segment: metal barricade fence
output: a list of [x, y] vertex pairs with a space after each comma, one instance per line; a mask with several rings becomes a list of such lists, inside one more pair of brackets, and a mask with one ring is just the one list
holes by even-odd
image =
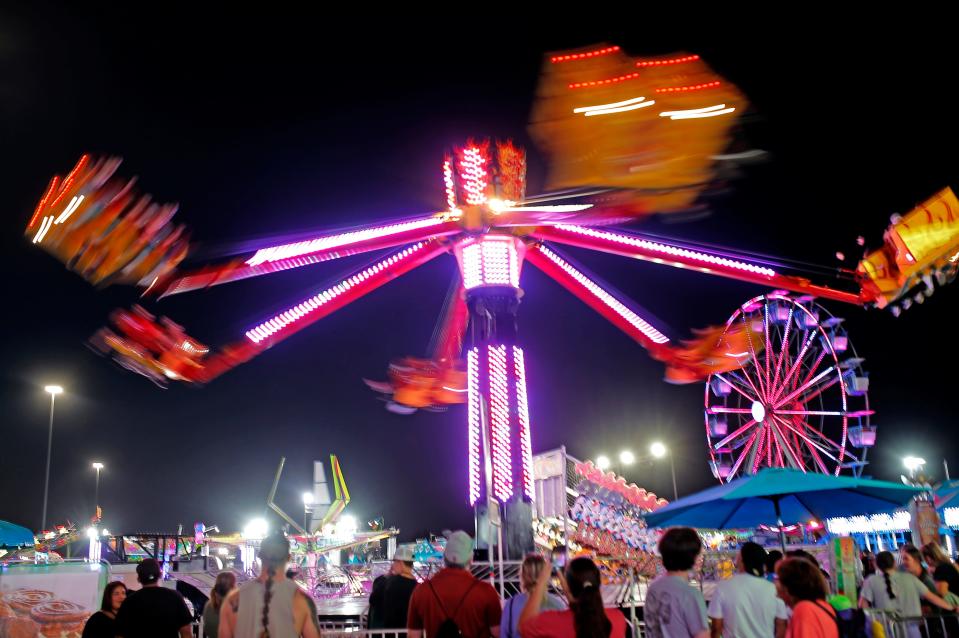
[[950, 638], [959, 637], [959, 615], [951, 614], [920, 616], [900, 616], [894, 613], [870, 609], [866, 609], [866, 634], [871, 638], [879, 638], [877, 630], [881, 629], [884, 638]]

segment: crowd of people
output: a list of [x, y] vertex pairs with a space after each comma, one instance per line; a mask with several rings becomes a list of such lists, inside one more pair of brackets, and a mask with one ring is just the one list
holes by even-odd
[[[520, 569], [520, 592], [503, 602], [490, 583], [472, 576], [473, 538], [460, 530], [449, 536], [444, 553], [444, 568], [421, 583], [413, 573], [413, 553], [408, 547], [397, 548], [389, 573], [374, 580], [370, 601], [369, 628], [406, 630], [409, 638], [459, 636], [470, 638], [619, 638], [626, 635], [627, 620], [621, 611], [603, 605], [600, 570], [591, 558], [579, 557], [557, 566], [538, 554], [525, 557]], [[850, 634], [830, 593], [829, 577], [812, 555], [799, 549], [784, 554], [747, 541], [738, 551], [735, 576], [718, 584], [707, 606], [701, 590], [690, 585], [690, 577], [703, 553], [703, 543], [696, 529], [672, 528], [663, 533], [658, 546], [664, 573], [649, 583], [642, 615], [648, 638], [839, 638]], [[318, 638], [320, 634], [315, 604], [285, 570], [291, 556], [288, 541], [280, 533], [263, 540], [259, 552], [262, 568], [258, 577], [238, 587], [231, 572], [219, 573], [203, 612], [203, 638]], [[929, 543], [920, 549], [908, 544], [899, 549], [899, 562], [890, 551], [863, 554], [863, 579], [859, 606], [911, 620], [938, 610], [954, 613], [959, 607], [959, 569], [937, 543]], [[178, 592], [159, 586], [162, 571], [156, 560], [148, 559], [136, 566], [141, 589], [130, 593], [121, 581], [109, 583], [104, 590], [101, 609], [88, 620], [81, 638], [192, 637], [193, 616]], [[907, 638], [924, 636], [917, 625], [905, 628]], [[953, 635], [944, 623], [945, 635]]]

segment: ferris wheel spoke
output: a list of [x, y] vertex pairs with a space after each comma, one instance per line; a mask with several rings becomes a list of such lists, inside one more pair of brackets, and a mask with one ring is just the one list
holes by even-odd
[[[760, 371], [761, 369], [758, 363], [755, 349], [750, 331], [746, 321], [745, 313], [741, 315], [744, 329], [747, 337], [747, 340], [752, 361], [756, 364], [754, 368], [756, 371], [757, 382], [758, 388], [757, 393], [759, 397], [766, 397], [766, 386], [764, 383], [763, 376]], [[743, 370], [744, 376], [748, 377], [744, 366]]]
[[[817, 450], [835, 462], [840, 461], [824, 446], [822, 442], [818, 442], [808, 434], [803, 432], [792, 424], [787, 420], [774, 415], [773, 418], [804, 441], [808, 446]], [[819, 438], [829, 444], [835, 445], [830, 441], [822, 439], [821, 435], [805, 422], [801, 422], [803, 426], [811, 432], [815, 434], [816, 438]]]
[[750, 454], [749, 465], [751, 469], [751, 473], [756, 473], [761, 460], [764, 447], [768, 434], [768, 426], [762, 424], [759, 431], [759, 436], [755, 446], [751, 449]]
[[751, 414], [753, 410], [745, 408], [728, 408], [724, 406], [710, 406], [706, 411], [712, 414]]
[[814, 387], [835, 369], [835, 366], [831, 366], [824, 370], [814, 377], [791, 392], [785, 397], [777, 401], [773, 405], [773, 409], [777, 409], [787, 403], [807, 390]]
[[[805, 404], [807, 403], [838, 383], [840, 379], [839, 374], [834, 377], [830, 378], [828, 382], [818, 386], [811, 392], [795, 399], [797, 403]], [[846, 415], [846, 412], [842, 412], [841, 415]]]
[[772, 399], [774, 403], [787, 388], [794, 387], [798, 378], [800, 367], [816, 335], [814, 333], [804, 340], [804, 344], [792, 366], [788, 370], [782, 382], [776, 390]]
[[820, 455], [818, 447], [808, 438], [798, 431], [792, 428], [788, 421], [784, 420], [779, 421], [790, 431], [798, 445], [802, 444], [808, 449], [816, 465], [822, 473], [828, 474], [829, 472]]
[[775, 409], [772, 414], [783, 415], [793, 415], [804, 416], [808, 415], [815, 416], [846, 416], [849, 414], [844, 411], [834, 411], [812, 410], [783, 410]]
[[763, 318], [764, 326], [765, 352], [765, 374], [767, 379], [769, 378], [770, 368], [770, 362], [771, 344], [768, 318], [769, 314], [769, 305], [767, 302], [764, 306], [764, 314]]
[[731, 442], [745, 434], [749, 429], [756, 425], [756, 421], [753, 420], [748, 421], [742, 426], [714, 445], [713, 449], [717, 451], [727, 446]]
[[794, 468], [799, 469], [805, 473], [806, 469], [805, 465], [802, 460], [786, 439], [779, 424], [773, 418], [770, 428], [774, 433], [776, 438], [777, 443], [785, 452], [787, 459]]
[[782, 340], [780, 346], [780, 351], [777, 360], [773, 378], [768, 397], [771, 399], [778, 386], [780, 372], [784, 357], [788, 354], [789, 339], [792, 323], [794, 308], [790, 306], [785, 328], [784, 328]]
[[797, 384], [797, 386], [805, 384], [809, 382], [817, 372], [819, 367], [826, 355], [826, 350], [819, 351], [820, 352], [811, 368], [808, 370], [806, 375], [803, 379], [801, 383]]
[[734, 464], [730, 470], [729, 476], [735, 476], [738, 472], [752, 447], [753, 442], [757, 437], [759, 430], [757, 430], [751, 435]]
[[[727, 377], [719, 373], [715, 373], [716, 377], [726, 382], [731, 388], [735, 390], [744, 397], [751, 402], [758, 401], [760, 396], [755, 386], [747, 376], [746, 378], [748, 385], [756, 394], [755, 396], [751, 395], [746, 392], [749, 388], [742, 385], [741, 380], [735, 372], [731, 372]], [[732, 380], [736, 380], [735, 384]]]

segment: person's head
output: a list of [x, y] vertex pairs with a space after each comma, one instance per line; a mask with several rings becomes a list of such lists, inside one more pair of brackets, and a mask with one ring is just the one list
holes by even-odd
[[819, 569], [820, 565], [815, 556], [808, 552], [804, 550], [791, 550], [786, 553], [787, 557], [800, 559], [805, 560], [809, 562]]
[[737, 557], [737, 567], [739, 571], [761, 578], [764, 574], [765, 566], [768, 556], [764, 548], [758, 544], [753, 542], [747, 542], [743, 544]]
[[877, 555], [876, 560], [877, 568], [882, 574], [886, 586], [887, 594], [890, 599], [895, 599], [896, 596], [892, 588], [891, 580], [889, 575], [895, 568], [895, 557], [890, 551], [882, 551]]
[[775, 574], [777, 565], [783, 558], [783, 553], [778, 550], [772, 550], [767, 553], [766, 564], [766, 574]]
[[121, 581], [114, 581], [107, 584], [104, 590], [100, 608], [102, 611], [116, 613], [127, 596], [127, 589], [125, 584]]
[[236, 586], [236, 575], [230, 571], [223, 571], [218, 574], [210, 596], [210, 603], [215, 610], [219, 610], [222, 602], [226, 597]]
[[394, 553], [391, 571], [394, 574], [409, 574], [412, 570], [414, 562], [414, 557], [413, 548], [407, 545], [399, 545]]
[[566, 587], [570, 603], [570, 609], [574, 618], [575, 634], [577, 638], [609, 638], [613, 626], [606, 615], [600, 588], [601, 582], [599, 569], [590, 558], [581, 557], [571, 560], [565, 570]]
[[919, 577], [924, 571], [921, 553], [915, 546], [908, 544], [900, 547], [900, 562], [905, 571]]
[[938, 542], [932, 541], [922, 546], [921, 553], [927, 564], [931, 567], [935, 567], [942, 564], [947, 564], [951, 562], [950, 558], [944, 551]]
[[138, 564], [136, 568], [137, 578], [138, 582], [145, 587], [156, 586], [161, 576], [162, 572], [161, 567], [158, 561], [152, 558], [147, 558]]
[[268, 573], [271, 577], [280, 572], [285, 573], [286, 564], [289, 559], [289, 542], [282, 533], [278, 531], [265, 538], [261, 543], [259, 550], [259, 557], [261, 561], [263, 572]]
[[447, 567], [456, 568], [466, 568], [471, 564], [473, 556], [473, 539], [464, 531], [455, 531], [447, 538], [447, 542], [444, 554], [444, 561]]
[[549, 568], [544, 557], [538, 554], [527, 554], [522, 563], [520, 571], [520, 578], [521, 590], [525, 592], [531, 592], [535, 585], [543, 570]]
[[782, 560], [777, 568], [777, 585], [780, 596], [791, 608], [801, 601], [811, 601], [824, 600], [828, 592], [828, 586], [820, 569], [811, 562], [802, 558], [790, 557]]
[[658, 545], [664, 568], [668, 571], [687, 571], [692, 569], [702, 549], [702, 542], [698, 534], [694, 529], [686, 527], [675, 527], [667, 530], [661, 538]]

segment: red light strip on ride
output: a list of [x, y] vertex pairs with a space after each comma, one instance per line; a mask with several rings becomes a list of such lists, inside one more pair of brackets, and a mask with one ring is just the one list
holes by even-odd
[[486, 189], [488, 184], [486, 167], [488, 163], [488, 159], [481, 148], [477, 146], [471, 146], [462, 150], [462, 156], [459, 162], [459, 171], [463, 179], [463, 188], [466, 192], [466, 204], [477, 205], [487, 202]]
[[490, 406], [492, 478], [494, 496], [502, 503], [510, 499], [513, 493], [509, 408], [509, 392], [507, 378], [506, 345], [487, 345], [489, 380], [489, 402]]
[[568, 89], [574, 89], [598, 86], [607, 85], [638, 78], [641, 74], [637, 72], [627, 74], [611, 78], [601, 80], [572, 83], [568, 85]]
[[467, 354], [468, 396], [468, 461], [469, 483], [469, 505], [475, 505], [479, 500], [481, 495], [480, 448], [481, 429], [480, 422], [480, 399], [478, 357], [478, 348], [472, 347]]
[[55, 206], [71, 187], [75, 179], [77, 173], [86, 166], [90, 159], [90, 156], [85, 154], [81, 158], [65, 179], [61, 188], [57, 196], [51, 204], [51, 207]]
[[525, 369], [525, 362], [523, 350], [516, 346], [512, 346], [516, 384], [516, 397], [522, 461], [522, 473], [524, 492], [531, 501], [535, 500], [535, 495], [531, 446], [531, 437]]
[[417, 253], [425, 246], [426, 242], [420, 242], [352, 276], [249, 330], [245, 334], [248, 339], [258, 344], [285, 328], [289, 325], [310, 314], [372, 276], [405, 260]]
[[550, 59], [551, 63], [559, 63], [584, 59], [605, 55], [616, 52], [620, 50], [620, 46], [612, 46], [592, 51], [575, 54], [569, 54], [551, 57]]
[[555, 253], [545, 246], [540, 245], [538, 251], [572, 277], [604, 304], [624, 319], [631, 325], [656, 344], [663, 344], [669, 342], [669, 338], [661, 333], [609, 293]]
[[651, 67], [665, 66], [679, 64], [699, 60], [701, 56], [693, 54], [692, 55], [669, 59], [653, 60], [636, 62], [636, 66], [640, 68]]
[[323, 236], [310, 240], [260, 249], [249, 259], [245, 263], [250, 266], [255, 266], [269, 262], [275, 262], [290, 258], [308, 255], [312, 253], [350, 245], [357, 242], [385, 237], [407, 231], [439, 225], [446, 222], [442, 217], [429, 217], [410, 221], [332, 235]]
[[49, 198], [56, 188], [59, 181], [58, 176], [54, 176], [51, 180], [45, 193], [39, 203], [35, 211], [28, 224], [28, 229], [32, 228], [41, 212], [44, 208]]
[[456, 209], [456, 202], [455, 187], [453, 179], [453, 173], [452, 160], [448, 158], [444, 161], [443, 168], [444, 183], [448, 210], [451, 212]]
[[707, 264], [732, 268], [746, 272], [772, 277], [778, 275], [773, 269], [723, 257], [639, 238], [573, 225], [557, 224], [556, 228], [570, 232], [614, 242], [669, 256], [682, 257]]
[[712, 88], [719, 86], [722, 82], [718, 81], [712, 81], [706, 83], [684, 86], [659, 88], [655, 89], [655, 93], [670, 93], [695, 91]]

